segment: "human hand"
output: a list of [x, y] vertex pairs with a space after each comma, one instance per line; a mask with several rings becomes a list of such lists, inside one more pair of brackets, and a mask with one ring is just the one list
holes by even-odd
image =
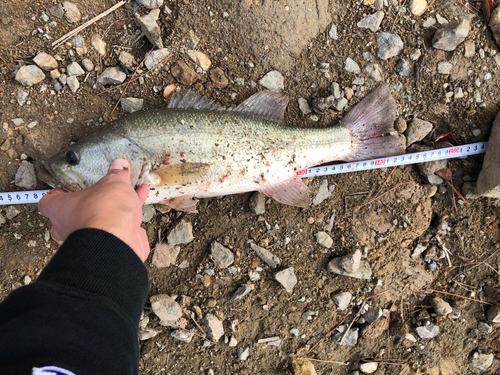
[[94, 185], [84, 190], [73, 192], [66, 192], [61, 189], [53, 189], [39, 201], [38, 208], [41, 214], [49, 219], [53, 225], [51, 232], [54, 238], [60, 241], [64, 240], [75, 230], [86, 228], [102, 229], [116, 236], [130, 246], [143, 262], [147, 259], [150, 250], [146, 232], [141, 226], [142, 216], [142, 207], [149, 193], [148, 185], [142, 185], [134, 191], [130, 184], [130, 164], [124, 159], [117, 159], [111, 164], [107, 175], [100, 180]]

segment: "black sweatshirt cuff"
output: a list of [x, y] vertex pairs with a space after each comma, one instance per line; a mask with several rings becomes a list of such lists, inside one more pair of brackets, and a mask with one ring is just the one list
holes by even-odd
[[96, 294], [103, 297], [108, 298], [114, 302], [135, 322], [139, 321], [143, 306], [147, 298], [148, 286], [148, 276], [146, 268], [139, 258], [130, 247], [117, 237], [105, 231], [97, 229], [82, 229], [74, 232], [69, 236], [40, 275], [37, 281], [42, 282], [47, 282], [84, 293]]

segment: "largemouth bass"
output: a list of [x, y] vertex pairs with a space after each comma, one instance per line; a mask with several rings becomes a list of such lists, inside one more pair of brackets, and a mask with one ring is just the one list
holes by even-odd
[[404, 153], [404, 142], [393, 127], [396, 116], [396, 104], [386, 83], [377, 88], [347, 114], [338, 125], [326, 128], [296, 128], [284, 125], [284, 114], [288, 101], [284, 95], [268, 91], [262, 91], [252, 96], [235, 108], [228, 110], [203, 97], [191, 93], [173, 96], [167, 108], [136, 113], [113, 121], [93, 136], [83, 139], [45, 161], [44, 166], [51, 176], [46, 173], [39, 176], [50, 185], [73, 191], [89, 187], [106, 175], [110, 163], [117, 158], [126, 158], [131, 164], [131, 184], [136, 187], [145, 183], [152, 189], [145, 204], [160, 203], [181, 211], [196, 212], [197, 199], [254, 191], [258, 191], [285, 204], [301, 207], [310, 205], [309, 189], [297, 175], [297, 171], [335, 160], [354, 161]]

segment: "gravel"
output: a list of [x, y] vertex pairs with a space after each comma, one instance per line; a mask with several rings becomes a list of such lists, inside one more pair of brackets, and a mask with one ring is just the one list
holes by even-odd
[[234, 292], [232, 299], [233, 297], [233, 300], [237, 300], [242, 299], [247, 295], [253, 290], [253, 286], [250, 284], [246, 283], [242, 285]]
[[355, 74], [359, 74], [361, 71], [359, 65], [352, 59], [348, 57], [345, 61], [344, 66], [343, 64], [343, 69], [348, 72]]
[[454, 66], [450, 63], [445, 61], [440, 61], [437, 66], [437, 70], [439, 74], [448, 75], [450, 74], [453, 67]]
[[297, 279], [294, 273], [294, 271], [293, 267], [289, 267], [289, 268], [282, 270], [275, 274], [275, 279], [290, 293], [293, 289], [297, 282]]
[[412, 14], [416, 16], [419, 16], [423, 14], [427, 8], [427, 1], [425, 0], [411, 0], [409, 4], [409, 9]]
[[325, 232], [321, 231], [317, 233], [316, 234], [316, 240], [318, 244], [326, 248], [331, 248], [333, 244], [333, 239]]
[[357, 250], [341, 258], [339, 265], [346, 271], [350, 273], [356, 272], [359, 268], [361, 263], [361, 257], [362, 255], [360, 250]]
[[223, 246], [219, 243], [214, 241], [211, 245], [211, 258], [214, 263], [215, 267], [222, 269], [229, 267], [230, 265], [234, 263], [234, 256], [232, 252], [227, 248]]
[[323, 179], [320, 184], [317, 195], [313, 198], [313, 204], [317, 206], [330, 197], [332, 193], [329, 190], [328, 185], [328, 181], [327, 179]]
[[423, 339], [428, 339], [433, 338], [437, 336], [439, 332], [439, 328], [438, 326], [431, 323], [431, 324], [425, 326], [417, 327], [416, 330], [417, 334]]
[[367, 280], [371, 279], [372, 273], [370, 266], [367, 261], [362, 260], [357, 271], [355, 272], [348, 272], [341, 267], [340, 263], [343, 258], [339, 257], [337, 258], [333, 258], [328, 264], [328, 269], [330, 272], [345, 276], [351, 277], [359, 279], [367, 279]]
[[333, 341], [337, 344], [345, 346], [353, 346], [357, 344], [359, 329], [358, 327], [350, 328], [348, 332], [344, 338], [343, 338], [345, 330], [347, 329], [347, 325], [345, 324], [343, 325], [342, 325], [337, 328], [338, 333], [337, 331], [332, 337], [332, 341]]
[[238, 348], [237, 354], [240, 361], [245, 361], [248, 359], [250, 352], [249, 347], [246, 347], [242, 348]]
[[35, 64], [39, 66], [42, 70], [50, 71], [58, 68], [58, 64], [54, 57], [51, 56], [44, 52], [41, 52], [37, 54], [33, 60]]
[[194, 337], [194, 333], [189, 332], [182, 330], [175, 330], [171, 332], [171, 337], [186, 343], [190, 343], [191, 342], [193, 337]]
[[332, 24], [332, 25], [329, 31], [329, 37], [334, 40], [338, 40], [338, 29], [336, 24]]
[[81, 14], [78, 8], [74, 3], [68, 2], [63, 2], [63, 6], [65, 11], [65, 15], [67, 20], [72, 23], [76, 23], [80, 21], [81, 19]]
[[171, 68], [170, 71], [173, 77], [180, 83], [189, 86], [193, 85], [197, 81], [199, 77], [197, 73], [182, 60], [178, 60]]
[[365, 16], [362, 20], [357, 23], [357, 26], [362, 29], [369, 29], [373, 32], [375, 32], [379, 30], [382, 21], [385, 15], [383, 11], [377, 11], [376, 13], [369, 15]]
[[[159, 66], [158, 67], [162, 66], [158, 64], [167, 58], [170, 54], [169, 50], [166, 48], [163, 48], [155, 50], [148, 55], [147, 53], [146, 55], [147, 57], [144, 63], [148, 70], [152, 70], [157, 64]], [[130, 61], [126, 59], [127, 63], [130, 63]], [[134, 59], [134, 63], [135, 65], [135, 61]]]
[[21, 118], [15, 118], [11, 120], [13, 124], [17, 127], [18, 127], [24, 124], [24, 120]]
[[418, 142], [425, 138], [433, 128], [433, 125], [429, 122], [418, 118], [414, 118], [410, 123], [405, 133], [407, 143], [407, 147], [416, 142]]
[[31, 86], [35, 84], [39, 83], [45, 79], [45, 75], [39, 67], [35, 65], [27, 65], [20, 68], [16, 73], [15, 80], [22, 84], [26, 86]]
[[150, 9], [155, 9], [160, 8], [163, 4], [163, 0], [136, 0], [136, 2], [140, 5]]
[[156, 11], [152, 10], [149, 14], [142, 16], [137, 17], [136, 20], [144, 34], [151, 43], [160, 49], [163, 49], [163, 42], [161, 36], [161, 31], [157, 21]]
[[298, 101], [299, 108], [304, 115], [307, 115], [311, 113], [312, 111], [306, 99], [302, 98], [299, 98]]
[[264, 77], [259, 80], [259, 84], [264, 87], [272, 91], [279, 92], [281, 92], [284, 88], [284, 78], [280, 72], [276, 70], [267, 73]]
[[462, 43], [467, 37], [470, 30], [470, 22], [464, 19], [464, 20], [452, 22], [447, 25], [443, 28], [439, 29], [435, 34], [432, 40], [432, 44], [434, 48], [446, 51], [452, 51], [456, 49], [460, 43]]
[[224, 330], [222, 322], [215, 316], [211, 314], [206, 314], [206, 315], [203, 320], [203, 322], [207, 327], [208, 334], [210, 335], [213, 340], [213, 341], [218, 342], [220, 338], [224, 335]]
[[472, 366], [482, 371], [487, 371], [491, 366], [493, 362], [494, 358], [494, 354], [484, 354], [482, 353], [476, 352], [473, 354], [472, 361]]
[[171, 296], [164, 294], [159, 295], [155, 295], [150, 297], [151, 308], [155, 315], [157, 315], [160, 319], [160, 321], [167, 322], [175, 322], [182, 317], [182, 308]]
[[411, 67], [409, 61], [406, 59], [400, 59], [397, 64], [396, 69], [397, 73], [401, 76], [405, 77], [409, 77], [411, 72]]
[[378, 46], [378, 57], [383, 60], [386, 60], [392, 57], [400, 55], [402, 53], [404, 46], [402, 39], [397, 34], [393, 34], [385, 32], [377, 34], [376, 39]]
[[259, 256], [259, 258], [267, 264], [273, 269], [277, 267], [281, 262], [280, 258], [276, 257], [276, 256], [266, 249], [259, 246], [252, 242], [250, 244], [251, 249]]
[[22, 188], [29, 189], [35, 189], [37, 185], [37, 179], [35, 171], [33, 164], [27, 161], [22, 161], [16, 173], [15, 178], [15, 185]]
[[109, 67], [104, 70], [97, 78], [97, 81], [103, 85], [114, 85], [123, 83], [126, 78], [126, 74], [118, 67], [114, 66], [116, 67]]
[[186, 244], [192, 241], [194, 238], [192, 231], [192, 223], [186, 220], [182, 220], [175, 224], [172, 228], [167, 236], [167, 240], [168, 244], [172, 246], [180, 244]]
[[348, 292], [344, 292], [334, 295], [332, 295], [331, 298], [337, 307], [337, 309], [342, 311], [346, 310], [349, 305], [352, 298], [352, 294]]
[[18, 89], [17, 92], [16, 99], [19, 105], [19, 106], [23, 106], [27, 101], [29, 97], [29, 93], [22, 90], [23, 89]]
[[251, 196], [249, 200], [249, 208], [253, 213], [257, 215], [261, 215], [265, 213], [265, 206], [266, 196], [263, 194], [259, 192], [254, 192]]
[[187, 54], [191, 61], [193, 61], [195, 64], [203, 69], [203, 71], [207, 71], [209, 70], [211, 66], [211, 62], [208, 56], [201, 52], [193, 50], [189, 50], [188, 49]]
[[133, 113], [142, 110], [143, 106], [144, 100], [139, 98], [128, 97], [126, 98], [122, 98], [120, 102], [123, 110], [129, 113]]
[[80, 86], [80, 84], [77, 77], [75, 76], [70, 76], [69, 78], [68, 76], [66, 82], [72, 93], [76, 93]]
[[180, 246], [171, 246], [165, 243], [161, 242], [156, 245], [153, 253], [152, 262], [153, 266], [157, 268], [164, 268], [169, 266], [175, 263], [178, 255], [180, 251]]
[[367, 75], [367, 77], [375, 81], [383, 81], [383, 74], [381, 69], [379, 65], [377, 64], [368, 64], [363, 68], [363, 72]]
[[82, 64], [86, 71], [87, 70], [89, 72], [93, 70], [94, 69], [94, 65], [92, 61], [90, 59], [86, 58], [82, 60]]

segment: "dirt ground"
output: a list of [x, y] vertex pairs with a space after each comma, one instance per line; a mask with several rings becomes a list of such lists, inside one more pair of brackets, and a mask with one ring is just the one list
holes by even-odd
[[[171, 329], [159, 325], [147, 303], [148, 326], [159, 334], [141, 343], [140, 374], [206, 374], [210, 368], [217, 374], [292, 374], [292, 359], [304, 356], [320, 361], [313, 362], [319, 374], [350, 374], [366, 359], [381, 362], [375, 374], [478, 374], [482, 372], [471, 366], [473, 353], [492, 353], [500, 360], [499, 326], [490, 335], [477, 330], [478, 322], [486, 322], [485, 304], [470, 299], [498, 302], [499, 201], [486, 198], [462, 201], [449, 185], [440, 185], [435, 195], [415, 165], [393, 169], [328, 176], [329, 185], [336, 184], [332, 196], [322, 204], [303, 209], [268, 201], [264, 215], [253, 215], [248, 206], [250, 193], [200, 201], [197, 214], [159, 213], [145, 225], [153, 248], [158, 241], [158, 231], [164, 234], [182, 217], [193, 224], [194, 241], [182, 246], [175, 266], [159, 269], [146, 260], [150, 278], [150, 294], [173, 294], [187, 310], [199, 306], [204, 314], [212, 313], [224, 321], [225, 336], [237, 338], [237, 347], [229, 347], [223, 338], [218, 345], [204, 346], [204, 340], [196, 335], [190, 344], [171, 338]], [[189, 61], [185, 54], [195, 34], [199, 41], [195, 49], [209, 55], [213, 66], [223, 69], [230, 81], [227, 87], [216, 90], [205, 73], [191, 89], [227, 105], [237, 104], [262, 88], [254, 83], [271, 70], [278, 69], [286, 79], [284, 92], [290, 99], [285, 122], [294, 127], [330, 126], [342, 117], [332, 109], [313, 122], [298, 109], [297, 98], [326, 97], [334, 80], [346, 89], [356, 76], [341, 69], [347, 56], [364, 66], [363, 52], [377, 53], [375, 33], [356, 27], [358, 21], [375, 10], [361, 1], [295, 0], [288, 1], [252, 0], [167, 0], [171, 15], [162, 11], [159, 19], [164, 45], [179, 59]], [[124, 49], [141, 61], [152, 46], [144, 37], [139, 39], [131, 5], [123, 7], [83, 31], [88, 51], [85, 55], [71, 54], [71, 44], [52, 49], [51, 42], [76, 27], [63, 19], [54, 19], [48, 11], [57, 1], [5, 0], [0, 8], [0, 123], [0, 144], [11, 143], [0, 151], [0, 191], [20, 191], [13, 182], [21, 157], [36, 162], [101, 128], [106, 120], [126, 115], [120, 107], [111, 113], [124, 88], [108, 90], [96, 82], [98, 71], [91, 72], [74, 95], [67, 86], [56, 94], [49, 79], [28, 89], [14, 80], [11, 71], [18, 62], [30, 63], [39, 50], [61, 57], [60, 67], [88, 56], [100, 70], [117, 64], [117, 54]], [[393, 92], [400, 116], [410, 122], [415, 116], [431, 122], [435, 129], [423, 142], [430, 145], [439, 135], [451, 133], [459, 144], [488, 140], [493, 120], [500, 108], [499, 68], [491, 56], [499, 51], [481, 17], [482, 2], [474, 1], [467, 5], [458, 0], [435, 1], [423, 16], [415, 17], [406, 9], [408, 1], [388, 1], [380, 30], [399, 34], [404, 43], [403, 58], [418, 47], [427, 60], [410, 61], [412, 71], [408, 78], [396, 73], [397, 56], [385, 61], [375, 58], [392, 88], [400, 81], [403, 88]], [[36, 205], [23, 205], [18, 215], [0, 226], [0, 300], [29, 277], [34, 280], [59, 246], [47, 234], [51, 224], [38, 213]], [[361, 300], [391, 312], [372, 325], [356, 323], [361, 333], [356, 346], [339, 346], [328, 337], [312, 352], [311, 339], [321, 338], [339, 324], [349, 310], [337, 312], [330, 294], [347, 291], [353, 294], [351, 321]], [[428, 28], [424, 21], [437, 12], [450, 21], [463, 17], [472, 20], [468, 38], [476, 43], [476, 55], [465, 59], [463, 43], [453, 52], [436, 51], [430, 43], [438, 25]], [[166, 107], [162, 88], [174, 82], [169, 63], [128, 86], [126, 96], [143, 98], [145, 110]], [[330, 273], [326, 266], [333, 257], [347, 254], [361, 248], [373, 270], [372, 280], [359, 280]], [[251, 251], [248, 241], [267, 245], [282, 260], [280, 268], [293, 267], [299, 282], [290, 294], [274, 279], [274, 272]], [[451, 268], [445, 259], [437, 259], [437, 269], [431, 272], [422, 257], [409, 257], [418, 243], [435, 244], [434, 235], [444, 220], [449, 227], [440, 237], [450, 253]], [[460, 191], [464, 182], [475, 181], [482, 167], [482, 155], [449, 161], [454, 187]], [[234, 251], [236, 272], [217, 270], [206, 285], [201, 282], [206, 269], [214, 269], [209, 256], [211, 242], [217, 241]], [[114, 5], [114, 1], [74, 0], [83, 16], [93, 17]], [[233, 292], [248, 279], [248, 270], [263, 268], [252, 292], [242, 300], [232, 300]], [[318, 245], [315, 236], [331, 218], [335, 214], [331, 235], [334, 241], [331, 250]], [[428, 301], [438, 294], [455, 308], [447, 317], [436, 316]], [[437, 338], [420, 339], [414, 329], [430, 321], [441, 327]], [[102, 60], [89, 44], [94, 33], [100, 35], [107, 44], [107, 55]], [[450, 76], [437, 74], [437, 62], [447, 60], [456, 66]], [[18, 87], [30, 92], [29, 102], [20, 107], [15, 99]], [[445, 93], [461, 86], [466, 96], [446, 102]], [[280, 336], [280, 346], [256, 343], [261, 338]], [[250, 347], [248, 360], [238, 360], [237, 349]], [[338, 26], [338, 41], [327, 36], [333, 22]], [[306, 181], [315, 195], [322, 178]], [[58, 26], [52, 29], [40, 17], [45, 12]], [[364, 92], [370, 92], [377, 84], [366, 78]], [[329, 79], [320, 69], [321, 63], [329, 63]], [[479, 89], [483, 103], [470, 100]], [[12, 120], [21, 117], [25, 124], [16, 128]], [[433, 289], [454, 295], [422, 292]], [[200, 333], [192, 321], [186, 328]], [[314, 312], [309, 320], [301, 316], [307, 311]], [[190, 262], [187, 268], [177, 267], [184, 261]], [[408, 332], [416, 338], [415, 342], [407, 339]], [[361, 99], [353, 96], [351, 107]], [[25, 125], [37, 120], [34, 129]], [[289, 331], [298, 328], [298, 337]], [[347, 366], [327, 362], [347, 362]], [[42, 181], [37, 188], [48, 188]], [[493, 79], [483, 79], [490, 72]]]

